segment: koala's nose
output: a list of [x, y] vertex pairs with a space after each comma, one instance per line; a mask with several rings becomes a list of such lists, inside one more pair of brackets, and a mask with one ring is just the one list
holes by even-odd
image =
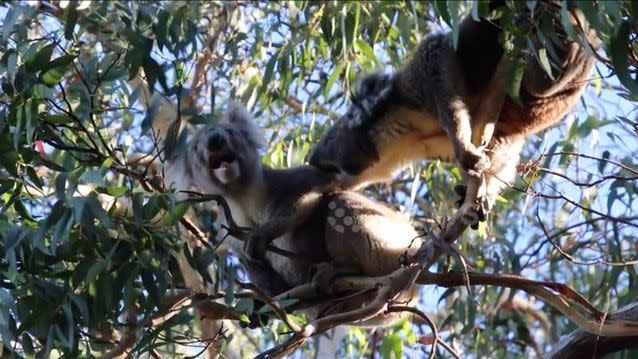
[[217, 150], [225, 145], [225, 138], [218, 132], [214, 132], [209, 135], [207, 145], [208, 150], [212, 152]]
[[339, 167], [333, 161], [324, 159], [319, 152], [315, 150], [308, 158], [308, 163], [313, 166], [318, 168], [323, 171], [331, 173], [339, 173], [340, 171]]
[[305, 161], [309, 163], [309, 164], [313, 166], [318, 167], [319, 157], [318, 152], [316, 147], [311, 153], [307, 154]]

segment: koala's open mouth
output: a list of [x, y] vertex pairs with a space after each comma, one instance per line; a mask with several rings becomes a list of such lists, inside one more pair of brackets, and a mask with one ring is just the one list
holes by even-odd
[[210, 158], [210, 162], [209, 162], [211, 169], [217, 169], [221, 167], [225, 163], [231, 163], [237, 159], [234, 152], [228, 147], [225, 147], [221, 149], [212, 153]]

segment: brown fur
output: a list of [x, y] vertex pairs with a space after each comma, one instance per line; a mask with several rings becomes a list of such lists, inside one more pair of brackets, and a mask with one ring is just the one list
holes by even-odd
[[[391, 179], [395, 171], [411, 161], [423, 159], [459, 160], [455, 147], [459, 141], [466, 141], [470, 135], [474, 146], [487, 145], [486, 153], [492, 162], [486, 174], [487, 198], [491, 203], [505, 183], [513, 180], [524, 137], [556, 124], [579, 98], [587, 83], [594, 61], [579, 44], [563, 39], [563, 48], [556, 52], [561, 54], [560, 72], [552, 81], [535, 59], [529, 59], [520, 90], [521, 106], [507, 95], [502, 80], [510, 65], [507, 59], [482, 52], [474, 45], [479, 42], [489, 49], [498, 48], [501, 55], [497, 27], [484, 21], [477, 23], [468, 17], [462, 23], [458, 50], [451, 55], [449, 47], [440, 47], [440, 35], [425, 39], [411, 60], [393, 77], [375, 74], [366, 76], [361, 80], [351, 106], [343, 117], [325, 133], [310, 158], [310, 164], [338, 173], [342, 188], [358, 188], [367, 184]], [[469, 123], [471, 128], [459, 127], [441, 113], [440, 92], [446, 93], [451, 88], [459, 97], [451, 97], [444, 106], [459, 108], [464, 105], [471, 116]], [[580, 12], [573, 11], [572, 24], [577, 28], [574, 16], [578, 16], [590, 42], [597, 47], [600, 43]], [[490, 76], [473, 73], [472, 64]], [[486, 84], [475, 83], [491, 77]], [[460, 59], [459, 55], [467, 57], [472, 61]], [[491, 141], [484, 143], [492, 132]], [[538, 3], [539, 7], [552, 5]], [[449, 128], [457, 126], [455, 133]]]

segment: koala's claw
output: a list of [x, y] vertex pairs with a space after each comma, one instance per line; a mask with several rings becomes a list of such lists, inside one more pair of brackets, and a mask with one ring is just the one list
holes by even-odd
[[488, 197], [484, 196], [478, 198], [478, 209], [479, 221], [486, 221], [487, 217], [491, 210], [491, 203]]
[[456, 184], [453, 189], [455, 193], [459, 196], [458, 200], [454, 202], [454, 207], [458, 209], [464, 203], [466, 195], [467, 190], [467, 186], [464, 184]]
[[477, 208], [472, 208], [464, 215], [463, 219], [465, 223], [475, 230], [478, 229], [479, 222], [481, 217]]
[[257, 233], [252, 232], [245, 241], [244, 246], [244, 250], [247, 256], [253, 260], [260, 260], [265, 258], [266, 253], [268, 245], [268, 241]]
[[480, 222], [486, 221], [491, 208], [488, 198], [484, 197], [481, 197], [477, 199], [476, 207], [466, 217], [467, 220], [470, 221], [470, 226], [472, 230], [477, 230]]
[[491, 167], [491, 162], [489, 158], [483, 153], [478, 150], [467, 150], [459, 156], [458, 160], [459, 160], [462, 169], [467, 172], [471, 176], [478, 177], [485, 171]]

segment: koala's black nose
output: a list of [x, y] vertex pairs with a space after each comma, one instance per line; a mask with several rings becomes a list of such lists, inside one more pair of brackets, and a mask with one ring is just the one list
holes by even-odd
[[333, 163], [329, 160], [325, 160], [321, 154], [319, 150], [315, 149], [312, 154], [310, 154], [307, 158], [308, 163], [313, 166], [318, 168], [323, 171], [330, 173], [339, 173], [340, 171], [339, 167]]
[[207, 147], [209, 151], [213, 152], [220, 149], [220, 148], [225, 146], [226, 142], [225, 138], [218, 132], [214, 132], [209, 135], [208, 140]]
[[318, 167], [318, 164], [319, 156], [317, 153], [317, 149], [315, 148], [312, 152], [306, 155], [305, 161], [309, 163], [309, 164], [313, 166]]

